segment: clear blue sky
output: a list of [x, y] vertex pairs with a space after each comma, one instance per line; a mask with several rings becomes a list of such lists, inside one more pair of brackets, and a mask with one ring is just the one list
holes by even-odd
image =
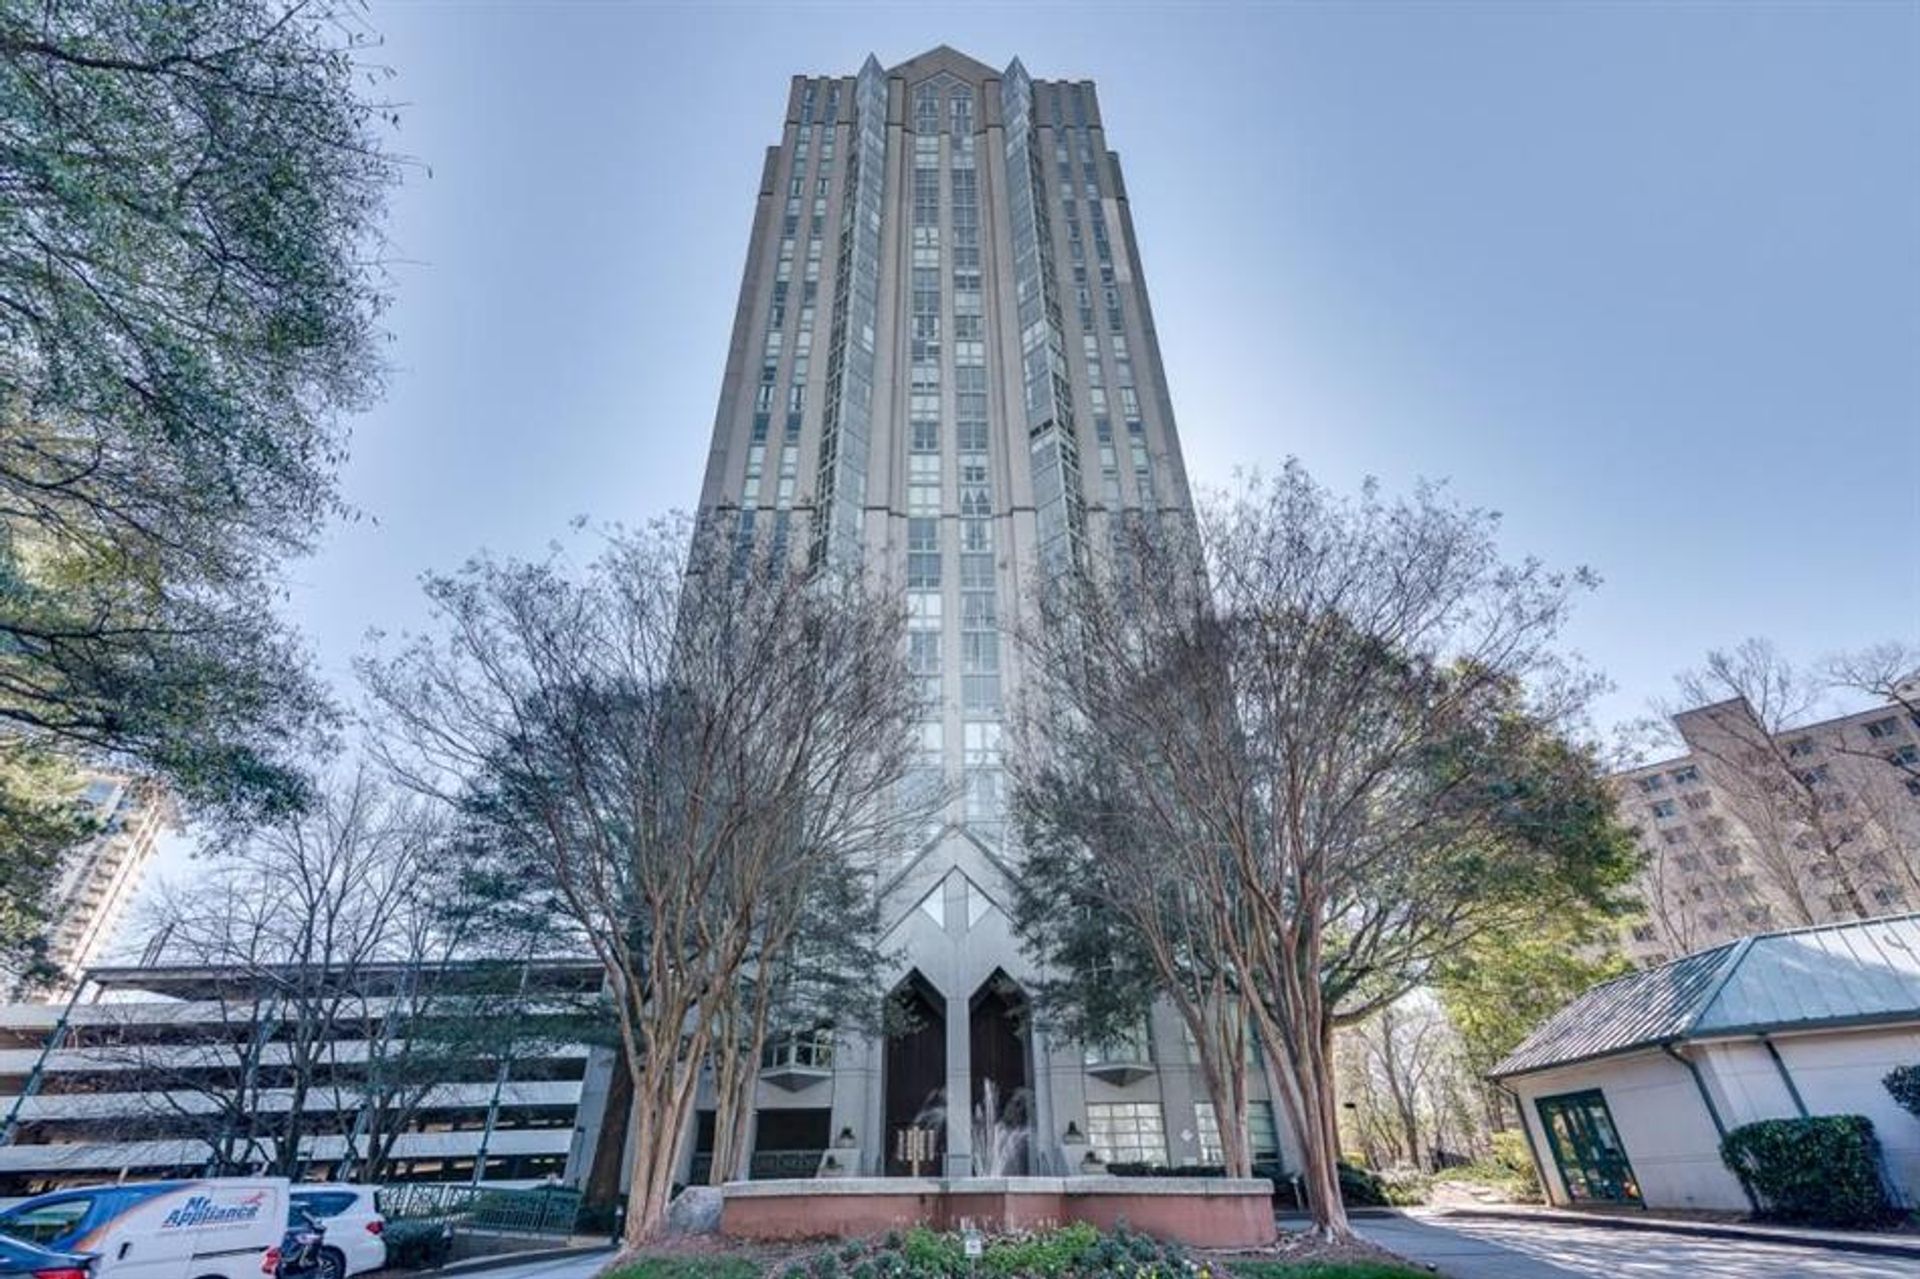
[[418, 572], [454, 566], [478, 549], [537, 555], [577, 515], [632, 521], [696, 500], [764, 146], [775, 141], [791, 73], [852, 73], [870, 50], [890, 65], [944, 41], [997, 66], [1018, 54], [1035, 76], [1096, 79], [1112, 144], [1122, 153], [1190, 471], [1202, 483], [1295, 453], [1332, 485], [1446, 476], [1465, 499], [1502, 510], [1510, 550], [1593, 567], [1606, 579], [1570, 637], [1619, 687], [1600, 707], [1603, 723], [1637, 714], [1708, 648], [1763, 633], [1800, 659], [1920, 630], [1920, 4], [1465, 4], [792, 7], [374, 3], [404, 120], [396, 144], [432, 167], [396, 194], [392, 394], [357, 425], [345, 490], [368, 515], [293, 572], [292, 612], [340, 681], [367, 628], [419, 626]]

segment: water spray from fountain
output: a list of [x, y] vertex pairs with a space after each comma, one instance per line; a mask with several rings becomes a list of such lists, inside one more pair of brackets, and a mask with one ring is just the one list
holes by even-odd
[[973, 1162], [976, 1175], [988, 1177], [1003, 1177], [1015, 1174], [1024, 1168], [1024, 1157], [1031, 1131], [1025, 1120], [1028, 1103], [1027, 1089], [1017, 1090], [1008, 1097], [1003, 1116], [995, 1082], [986, 1079], [983, 1083], [981, 1103], [974, 1108], [972, 1128]]

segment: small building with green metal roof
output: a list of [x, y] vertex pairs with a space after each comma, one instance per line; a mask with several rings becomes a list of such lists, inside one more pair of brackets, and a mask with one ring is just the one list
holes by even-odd
[[1727, 1130], [1762, 1119], [1828, 1114], [1865, 1114], [1879, 1135], [1889, 1193], [1909, 1207], [1920, 1201], [1920, 1120], [1896, 1105], [1881, 1081], [1894, 1066], [1920, 1063], [1920, 913], [1750, 936], [1596, 986], [1553, 1015], [1490, 1072], [1490, 1077], [1516, 1097], [1549, 1199], [1560, 1205], [1634, 1201], [1653, 1208], [1743, 1210], [1752, 1207], [1742, 1186], [1719, 1158], [1720, 1139]]

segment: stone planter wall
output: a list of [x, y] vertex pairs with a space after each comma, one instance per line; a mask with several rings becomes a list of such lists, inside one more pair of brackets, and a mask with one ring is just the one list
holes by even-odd
[[945, 1231], [971, 1225], [990, 1232], [1033, 1229], [1083, 1220], [1107, 1231], [1121, 1223], [1152, 1236], [1201, 1247], [1254, 1247], [1272, 1242], [1276, 1235], [1269, 1182], [1263, 1179], [1088, 1177], [937, 1178], [885, 1178], [740, 1182], [724, 1186], [721, 1232], [735, 1238], [767, 1240], [861, 1237], [920, 1224]]

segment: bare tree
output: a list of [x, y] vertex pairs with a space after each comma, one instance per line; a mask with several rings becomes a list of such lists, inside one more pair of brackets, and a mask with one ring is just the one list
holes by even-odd
[[1349, 1065], [1342, 1078], [1351, 1081], [1357, 1114], [1375, 1122], [1364, 1130], [1396, 1150], [1409, 1166], [1424, 1166], [1423, 1151], [1440, 1151], [1449, 1135], [1469, 1140], [1478, 1135], [1464, 1130], [1460, 1100], [1471, 1086], [1455, 1033], [1439, 1006], [1417, 992], [1379, 1009], [1371, 1018], [1341, 1032]]
[[[773, 554], [737, 554], [675, 522], [611, 536], [603, 556], [579, 575], [560, 565], [480, 562], [427, 588], [444, 624], [440, 638], [421, 638], [392, 660], [364, 662], [363, 675], [383, 720], [385, 757], [413, 786], [451, 802], [489, 838], [496, 864], [510, 866], [603, 966], [634, 1091], [627, 1239], [636, 1245], [660, 1232], [701, 1069], [719, 1038], [739, 1033], [737, 983], [775, 981], [788, 944], [786, 908], [831, 880], [867, 883], [875, 865], [926, 819], [897, 800], [910, 752], [915, 690], [904, 660], [904, 617], [858, 581], [806, 576]], [[739, 1046], [757, 1060], [768, 1017], [752, 1015]]]
[[[1823, 674], [1832, 687], [1868, 696], [1897, 708], [1907, 716], [1909, 726], [1920, 731], [1920, 645], [1890, 641], [1830, 659], [1825, 665]], [[1867, 751], [1848, 745], [1841, 749], [1879, 759], [1897, 773], [1908, 796], [1920, 795], [1914, 784], [1920, 784], [1920, 750], [1883, 746]]]
[[288, 1177], [303, 1172], [315, 1136], [347, 1134], [348, 1152], [342, 1166], [376, 1177], [422, 1104], [480, 1055], [495, 1052], [500, 1027], [515, 1023], [485, 1004], [455, 881], [446, 874], [442, 833], [419, 803], [386, 792], [361, 772], [322, 788], [314, 808], [256, 832], [188, 886], [165, 886], [150, 913], [161, 962], [207, 970], [198, 1004], [165, 1014], [193, 1031], [186, 1038], [154, 1025], [151, 1005], [129, 1005], [116, 1024], [96, 1031], [102, 1053], [147, 1076], [154, 1113], [126, 1119], [203, 1137], [213, 1172], [257, 1166]]
[[[1911, 847], [1912, 798], [1904, 793], [1899, 755], [1867, 750], [1849, 740], [1844, 724], [1821, 716], [1822, 698], [1834, 685], [1834, 675], [1798, 669], [1769, 643], [1752, 638], [1730, 650], [1713, 650], [1702, 667], [1678, 678], [1682, 704], [1668, 711], [1680, 737], [1712, 782], [1719, 811], [1745, 858], [1758, 870], [1769, 904], [1782, 909], [1792, 924], [1810, 925], [1831, 917], [1866, 917], [1876, 912], [1875, 890], [1895, 880], [1920, 889], [1920, 866]], [[1890, 672], [1899, 649], [1876, 650], [1842, 667], [1862, 686], [1891, 695], [1898, 680]]]
[[1067, 840], [1076, 830], [1046, 798], [1052, 790], [1082, 793], [1075, 845], [1084, 875], [1126, 897], [1126, 865], [1107, 838], [1116, 813], [1137, 841], [1159, 847], [1212, 924], [1198, 937], [1245, 998], [1255, 1034], [1280, 1075], [1317, 1229], [1330, 1236], [1350, 1232], [1338, 1188], [1332, 1037], [1336, 1026], [1362, 1020], [1426, 979], [1435, 962], [1484, 929], [1517, 926], [1568, 901], [1601, 899], [1632, 870], [1633, 854], [1591, 751], [1570, 743], [1566, 728], [1589, 686], [1569, 676], [1552, 647], [1572, 593], [1586, 583], [1499, 556], [1491, 519], [1423, 488], [1407, 501], [1336, 500], [1292, 466], [1275, 481], [1256, 480], [1201, 512], [1198, 557], [1184, 528], [1139, 524], [1107, 570], [1042, 599], [1033, 638], [1042, 709], [1092, 747], [1029, 762], [1016, 795], [1021, 812]]

